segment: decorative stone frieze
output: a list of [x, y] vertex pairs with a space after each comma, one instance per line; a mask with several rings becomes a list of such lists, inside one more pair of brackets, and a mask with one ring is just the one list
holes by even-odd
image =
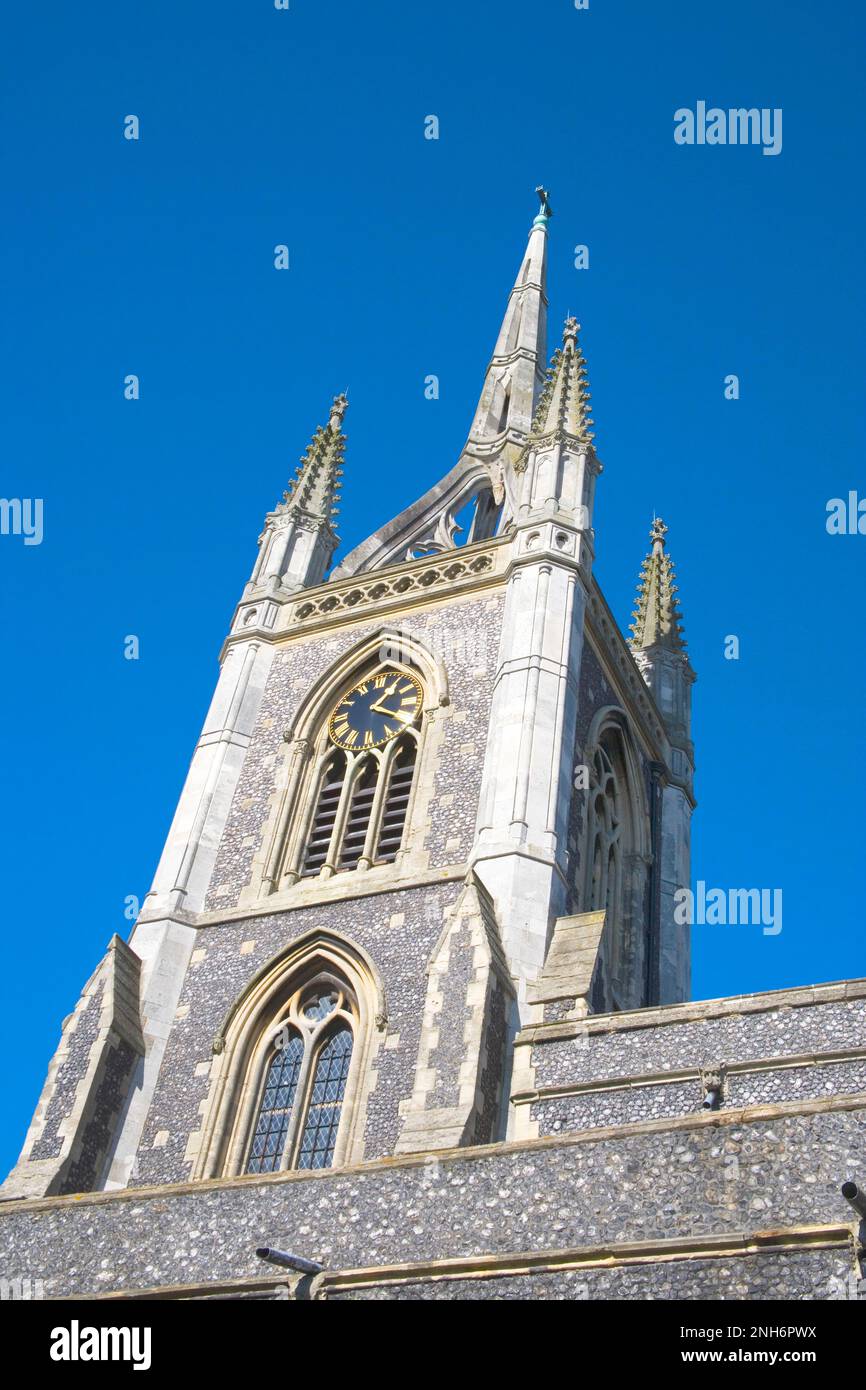
[[446, 591], [450, 593], [478, 587], [479, 581], [496, 578], [502, 567], [499, 561], [501, 542], [482, 548], [472, 547], [445, 552], [432, 562], [429, 558], [365, 576], [363, 580], [353, 579], [321, 585], [315, 592], [308, 593], [293, 606], [286, 621], [288, 626], [308, 628], [349, 615], [355, 616], [373, 609], [379, 614], [411, 606], [413, 601]]

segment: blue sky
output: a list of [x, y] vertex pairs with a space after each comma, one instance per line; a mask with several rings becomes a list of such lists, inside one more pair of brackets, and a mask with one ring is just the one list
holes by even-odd
[[[4, 1107], [0, 1168], [13, 1163], [60, 1029], [113, 932], [128, 933], [124, 899], [147, 891], [216, 676], [219, 646], [254, 557], [259, 529], [336, 390], [350, 389], [342, 533], [345, 551], [448, 471], [465, 436], [542, 181], [551, 188], [550, 301], [554, 329], [569, 310], [581, 317], [603, 473], [596, 495], [597, 574], [616, 615], [627, 624], [653, 509], [667, 520], [694, 668], [698, 811], [694, 820], [693, 875], [715, 886], [783, 888], [784, 931], [770, 938], [755, 927], [696, 927], [694, 995], [702, 997], [861, 975], [865, 537], [826, 535], [826, 500], [866, 486], [864, 463], [861, 55], [866, 21], [853, 5], [736, 0], [721, 6], [566, 0], [442, 0], [434, 6], [293, 0], [287, 13], [264, 1], [71, 6], [53, 0], [6, 14], [0, 104], [4, 201], [3, 496], [44, 498], [44, 543], [0, 536], [5, 662], [0, 721], [4, 783], [5, 964], [0, 1015]], [[783, 108], [783, 150], [675, 145], [672, 113], [697, 104]], [[289, 244], [291, 271], [273, 270], [274, 244]], [[123, 140], [123, 116], [140, 116], [141, 140]], [[122, 399], [126, 374], [140, 375], [141, 400]], [[124, 636], [139, 635], [141, 660], [123, 660]], [[590, 246], [590, 269], [574, 270], [575, 244]], [[739, 375], [740, 400], [724, 400], [724, 376]], [[725, 635], [740, 636], [740, 660], [724, 660]], [[423, 139], [426, 115], [440, 117], [440, 140]], [[424, 399], [427, 374], [440, 376], [440, 400]]]

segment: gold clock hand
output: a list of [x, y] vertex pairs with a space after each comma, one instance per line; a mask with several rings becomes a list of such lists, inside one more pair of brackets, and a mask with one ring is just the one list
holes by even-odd
[[379, 713], [383, 715], [393, 715], [395, 712], [390, 709], [382, 707], [381, 702], [377, 702], [369, 706], [370, 712]]
[[370, 711], [379, 713], [393, 719], [399, 720], [405, 724], [411, 723], [414, 718], [414, 714], [409, 714], [403, 711], [398, 711], [387, 709], [381, 709], [378, 705], [370, 706]]

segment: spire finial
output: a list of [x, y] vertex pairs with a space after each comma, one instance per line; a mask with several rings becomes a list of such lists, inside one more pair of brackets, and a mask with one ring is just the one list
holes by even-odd
[[534, 221], [533, 226], [537, 225], [546, 226], [548, 219], [553, 216], [553, 211], [549, 201], [549, 195], [547, 190], [542, 185], [538, 185], [535, 191], [540, 200], [541, 204], [539, 211]]
[[347, 392], [343, 392], [334, 397], [329, 419], [329, 427], [335, 430], [339, 431], [341, 427], [343, 418], [348, 405]]
[[667, 534], [668, 528], [662, 519], [654, 516], [652, 527], [650, 533], [650, 538], [653, 544], [653, 554], [660, 554], [664, 551], [665, 543], [665, 535]]

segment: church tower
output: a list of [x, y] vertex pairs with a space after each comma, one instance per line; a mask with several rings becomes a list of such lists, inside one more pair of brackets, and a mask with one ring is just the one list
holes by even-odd
[[338, 394], [278, 505], [267, 514], [251, 571], [223, 646], [217, 685], [153, 882], [128, 944], [115, 937], [65, 1027], [20, 1159], [3, 1190], [6, 1198], [139, 1188], [329, 1168], [494, 1142], [519, 1135], [515, 1039], [537, 1025], [681, 1001], [688, 996], [689, 930], [674, 923], [674, 892], [689, 883], [689, 825], [692, 808], [691, 681], [662, 523], [655, 522], [630, 642], [622, 635], [594, 576], [593, 498], [602, 467], [595, 450], [587, 373], [576, 319], [568, 318], [547, 363], [547, 246], [552, 209], [543, 190], [466, 439], [453, 467], [422, 498], [334, 564], [347, 397]]
[[[66, 1021], [17, 1165], [0, 1191], [0, 1247], [5, 1283], [32, 1281], [50, 1297], [197, 1299], [863, 1299], [866, 979], [692, 1002], [689, 996], [689, 927], [680, 923], [679, 890], [689, 888], [693, 769], [690, 668], [665, 523], [654, 517], [628, 638], [614, 619], [595, 576], [594, 492], [600, 476], [580, 327], [567, 317], [548, 362], [546, 264], [552, 209], [543, 188], [467, 435], [451, 469], [415, 503], [341, 558], [335, 526], [346, 446], [347, 397], [338, 394], [264, 528], [220, 656], [219, 678], [154, 879], [128, 943], [115, 936]], [[733, 912], [762, 908], [761, 890], [728, 890]], [[364, 465], [349, 453], [347, 486], [364, 486]]]

